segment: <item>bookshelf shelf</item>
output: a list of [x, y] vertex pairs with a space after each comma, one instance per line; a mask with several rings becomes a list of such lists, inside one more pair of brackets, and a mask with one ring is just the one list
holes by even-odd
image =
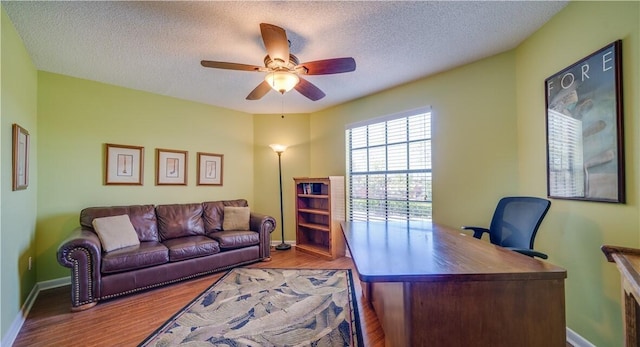
[[328, 199], [329, 197], [328, 195], [316, 194], [298, 194], [298, 197], [306, 198], [319, 199]]
[[302, 208], [298, 210], [298, 212], [305, 213], [315, 214], [324, 215], [328, 215], [330, 214], [329, 211], [325, 210], [315, 209], [310, 209]]
[[320, 224], [304, 223], [299, 223], [299, 227], [327, 232], [330, 232], [330, 227], [327, 225]]

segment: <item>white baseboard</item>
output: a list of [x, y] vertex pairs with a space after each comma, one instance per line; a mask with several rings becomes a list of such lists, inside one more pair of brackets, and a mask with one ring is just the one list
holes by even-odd
[[50, 289], [71, 284], [71, 276], [36, 283], [29, 294], [19, 313], [13, 321], [9, 329], [1, 341], [0, 346], [12, 346], [20, 331], [39, 293], [43, 290]]
[[66, 285], [70, 285], [71, 283], [71, 278], [72, 277], [69, 276], [57, 279], [40, 282], [38, 283], [40, 290], [40, 291], [59, 287]]
[[597, 347], [594, 345], [584, 338], [568, 327], [566, 329], [566, 339], [568, 343], [575, 347]]
[[37, 283], [32, 289], [24, 303], [20, 311], [16, 317], [13, 321], [7, 332], [2, 339], [1, 346], [12, 346], [16, 339], [18, 334], [24, 323], [32, 306], [35, 301], [40, 290]]

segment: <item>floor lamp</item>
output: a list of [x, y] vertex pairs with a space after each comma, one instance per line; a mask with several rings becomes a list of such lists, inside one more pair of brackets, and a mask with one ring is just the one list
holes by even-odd
[[284, 232], [283, 201], [282, 180], [281, 157], [282, 153], [286, 150], [287, 146], [286, 145], [272, 144], [270, 146], [278, 155], [279, 173], [280, 195], [280, 205], [281, 227], [281, 231], [282, 243], [274, 247], [277, 250], [287, 250], [291, 248], [291, 245], [284, 243]]

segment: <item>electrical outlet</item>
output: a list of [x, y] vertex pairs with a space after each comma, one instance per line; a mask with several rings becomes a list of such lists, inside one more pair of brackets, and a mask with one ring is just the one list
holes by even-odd
[[28, 270], [32, 270], [32, 258], [31, 255], [28, 259]]

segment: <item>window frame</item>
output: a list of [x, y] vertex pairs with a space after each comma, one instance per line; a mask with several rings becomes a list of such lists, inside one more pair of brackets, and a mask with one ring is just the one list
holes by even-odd
[[[432, 128], [433, 114], [431, 108], [427, 106], [351, 124], [345, 126], [347, 186], [347, 220], [378, 220], [382, 221], [415, 220], [432, 220], [433, 197], [432, 192], [433, 183], [432, 150]], [[389, 148], [399, 145], [405, 146], [406, 161], [403, 169], [390, 169], [390, 163]], [[404, 140], [389, 142], [390, 123], [404, 118]], [[422, 123], [424, 136], [419, 138], [412, 138], [409, 117], [426, 115], [427, 119]], [[370, 149], [380, 149], [384, 149], [384, 169], [372, 170], [370, 166], [371, 161]], [[369, 180], [377, 176], [382, 176], [384, 180], [382, 197], [375, 197], [375, 193], [368, 193], [372, 184]], [[372, 144], [369, 130], [374, 126], [383, 124], [384, 129], [384, 138], [382, 143]], [[366, 197], [354, 197], [354, 178], [364, 176], [366, 181], [363, 185]], [[366, 170], [361, 167], [354, 172], [354, 152], [365, 150]], [[424, 187], [418, 192], [424, 194], [424, 199], [418, 199], [412, 198], [414, 192], [411, 187], [412, 178], [417, 176]], [[353, 135], [354, 130], [360, 131], [365, 126], [364, 145], [360, 142], [354, 148]], [[411, 144], [422, 144], [426, 152], [414, 158], [411, 153]], [[400, 177], [400, 185], [389, 183], [389, 177], [397, 178], [404, 174], [404, 182]], [[402, 187], [403, 183], [405, 190], [400, 189], [401, 197], [393, 195], [394, 191], [388, 187]], [[367, 207], [360, 209], [355, 209], [353, 204], [359, 201], [365, 203]], [[412, 158], [418, 162], [417, 158], [421, 158], [421, 168], [412, 167]], [[379, 209], [372, 208], [376, 203], [381, 204]]]

